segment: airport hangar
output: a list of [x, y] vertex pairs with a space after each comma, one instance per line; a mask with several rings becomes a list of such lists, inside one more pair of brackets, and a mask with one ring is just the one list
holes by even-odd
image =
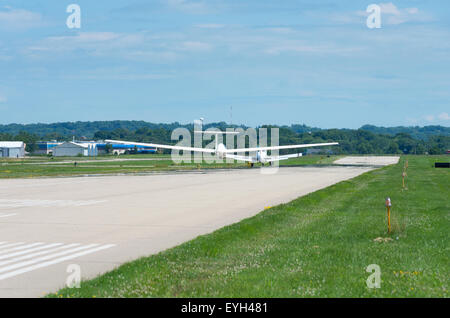
[[[56, 144], [54, 143], [47, 144], [47, 146], [43, 145], [46, 143], [41, 143], [40, 148], [43, 148], [46, 154], [51, 154], [56, 157], [65, 156], [96, 156], [99, 154], [106, 154], [106, 143], [102, 142], [65, 142]], [[111, 152], [114, 154], [122, 154], [126, 152], [135, 150], [139, 153], [156, 153], [156, 148], [149, 147], [145, 146], [139, 146], [124, 144], [112, 144]]]
[[72, 142], [65, 142], [53, 148], [53, 156], [96, 156], [98, 153], [97, 147], [95, 145], [91, 144], [84, 144]]
[[23, 158], [25, 154], [25, 143], [21, 141], [0, 141], [0, 157], [17, 158]]

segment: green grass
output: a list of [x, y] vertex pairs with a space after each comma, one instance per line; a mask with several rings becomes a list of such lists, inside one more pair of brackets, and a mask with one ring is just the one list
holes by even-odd
[[[80, 289], [63, 289], [48, 297], [448, 297], [449, 269], [449, 251], [450, 173], [448, 169], [436, 169], [432, 166], [437, 159], [448, 161], [448, 157], [403, 156], [399, 164], [372, 171], [360, 176], [264, 211], [253, 217], [203, 236], [161, 253], [124, 264], [117, 269], [91, 280], [82, 282]], [[365, 282], [369, 274], [365, 270], [369, 264], [378, 264], [381, 268], [381, 289], [368, 289]], [[392, 200], [393, 233], [388, 234], [384, 199], [388, 195]], [[405, 157], [409, 160], [407, 191], [401, 190], [401, 175]], [[389, 237], [394, 240], [385, 243], [373, 242], [376, 237]]]
[[[59, 157], [51, 158], [44, 156], [40, 156], [21, 159], [0, 159], [0, 178], [24, 178], [45, 177], [89, 175], [100, 174], [135, 173], [145, 173], [159, 171], [204, 169], [225, 168], [246, 168], [247, 164], [242, 162], [230, 163], [208, 163], [204, 162], [200, 164], [190, 163], [175, 164], [171, 159], [170, 155], [165, 155], [151, 154], [149, 155], [122, 155], [117, 159], [127, 159], [123, 161], [112, 161], [118, 157], [110, 156], [101, 156], [92, 158], [86, 157]], [[282, 165], [330, 164], [339, 157], [335, 156], [330, 157], [314, 155], [282, 161]], [[76, 167], [73, 162], [77, 162]]]

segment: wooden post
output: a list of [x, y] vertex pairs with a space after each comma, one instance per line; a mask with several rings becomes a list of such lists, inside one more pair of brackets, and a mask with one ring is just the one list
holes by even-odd
[[388, 233], [392, 232], [391, 231], [390, 216], [390, 206], [387, 207], [388, 221]]

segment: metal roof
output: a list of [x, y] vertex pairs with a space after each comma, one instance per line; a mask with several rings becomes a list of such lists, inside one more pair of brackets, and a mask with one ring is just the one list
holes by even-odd
[[56, 148], [66, 148], [64, 147], [68, 145], [72, 145], [82, 148], [89, 148], [89, 145], [87, 144], [81, 144], [73, 142], [65, 142], [55, 147]]
[[0, 148], [20, 148], [24, 147], [24, 142], [20, 141], [0, 141]]

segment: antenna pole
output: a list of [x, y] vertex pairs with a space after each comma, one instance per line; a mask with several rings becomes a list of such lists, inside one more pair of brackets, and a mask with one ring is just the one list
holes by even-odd
[[230, 106], [230, 125], [232, 125], [233, 118], [232, 115], [232, 106]]

